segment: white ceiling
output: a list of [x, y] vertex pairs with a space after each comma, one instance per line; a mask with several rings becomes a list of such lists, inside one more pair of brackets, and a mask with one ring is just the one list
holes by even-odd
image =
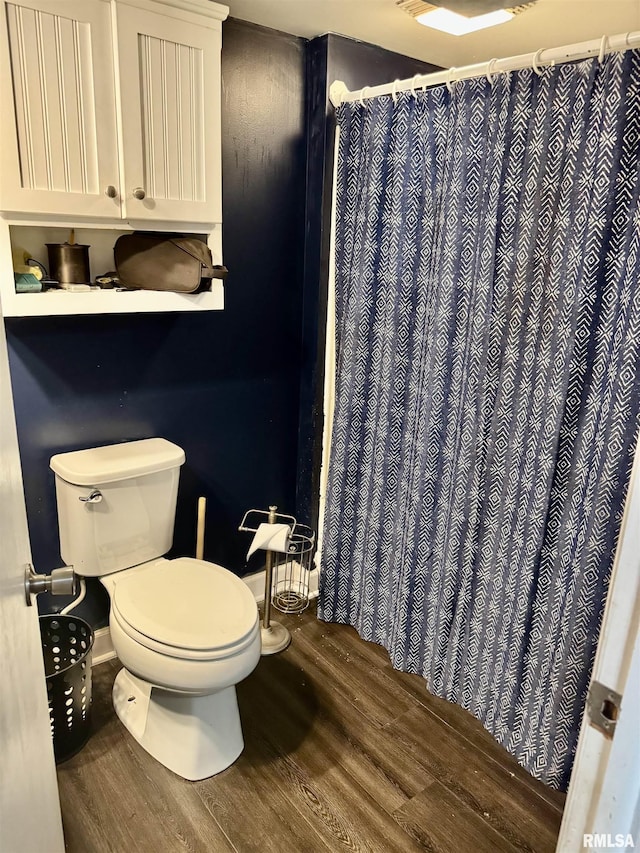
[[422, 26], [395, 5], [394, 0], [221, 0], [229, 6], [231, 16], [308, 38], [331, 32], [366, 41], [403, 54], [446, 67], [457, 66], [554, 47], [640, 29], [640, 0], [539, 0], [536, 5], [506, 24], [462, 37], [449, 36]]

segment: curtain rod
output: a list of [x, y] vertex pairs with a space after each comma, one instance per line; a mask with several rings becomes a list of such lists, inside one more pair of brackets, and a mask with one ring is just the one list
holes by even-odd
[[395, 97], [399, 92], [426, 88], [446, 83], [450, 87], [457, 81], [486, 75], [490, 80], [494, 74], [532, 67], [538, 73], [541, 66], [598, 56], [601, 61], [606, 53], [617, 52], [640, 46], [640, 30], [629, 33], [602, 37], [602, 39], [573, 44], [557, 48], [542, 49], [536, 52], [500, 59], [492, 59], [487, 62], [421, 75], [417, 74], [412, 78], [370, 87], [366, 86], [359, 90], [350, 91], [344, 82], [338, 80], [331, 84], [329, 93], [331, 102], [336, 107], [345, 102], [363, 101], [367, 99], [390, 94]]

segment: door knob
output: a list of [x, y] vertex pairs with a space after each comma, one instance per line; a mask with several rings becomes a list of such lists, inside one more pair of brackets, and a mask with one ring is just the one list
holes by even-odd
[[139, 200], [143, 200], [144, 199], [146, 195], [145, 191], [142, 187], [138, 187], [133, 190], [133, 197]]
[[112, 185], [108, 185], [105, 190], [105, 194], [108, 198], [112, 198], [113, 199], [117, 197], [118, 193], [116, 187]]
[[53, 595], [75, 595], [77, 590], [76, 585], [77, 579], [73, 567], [66, 566], [53, 570], [50, 575], [46, 575], [35, 573], [31, 564], [26, 564], [24, 582], [26, 602], [28, 606], [32, 606], [31, 595], [37, 595], [43, 592], [47, 592]]

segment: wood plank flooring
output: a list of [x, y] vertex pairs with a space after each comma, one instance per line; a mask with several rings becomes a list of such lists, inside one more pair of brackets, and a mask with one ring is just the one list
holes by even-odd
[[234, 765], [214, 778], [194, 783], [179, 778], [149, 757], [119, 724], [111, 705], [111, 685], [120, 665], [115, 660], [93, 669], [93, 736], [83, 751], [58, 768], [65, 837], [69, 853], [172, 853], [176, 851], [207, 851], [211, 853], [324, 853], [328, 851], [464, 853], [554, 852], [565, 797], [534, 780], [462, 709], [429, 695], [421, 678], [392, 670], [386, 650], [360, 639], [352, 628], [318, 622], [312, 608], [300, 616], [276, 616], [292, 630], [293, 643], [285, 653], [262, 659], [255, 672], [237, 688], [245, 740], [245, 751]]

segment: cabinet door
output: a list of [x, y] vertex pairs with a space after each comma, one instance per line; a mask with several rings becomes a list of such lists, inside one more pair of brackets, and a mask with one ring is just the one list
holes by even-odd
[[220, 71], [221, 27], [219, 21], [191, 19], [188, 13], [158, 14], [123, 3], [117, 3], [117, 23], [123, 142], [123, 201], [126, 219], [162, 220], [174, 222], [211, 223], [221, 222], [220, 128]]
[[0, 98], [4, 106], [0, 134], [0, 209], [7, 211], [61, 215], [120, 216], [119, 179], [113, 57], [110, 6], [105, 0], [0, 0]]

